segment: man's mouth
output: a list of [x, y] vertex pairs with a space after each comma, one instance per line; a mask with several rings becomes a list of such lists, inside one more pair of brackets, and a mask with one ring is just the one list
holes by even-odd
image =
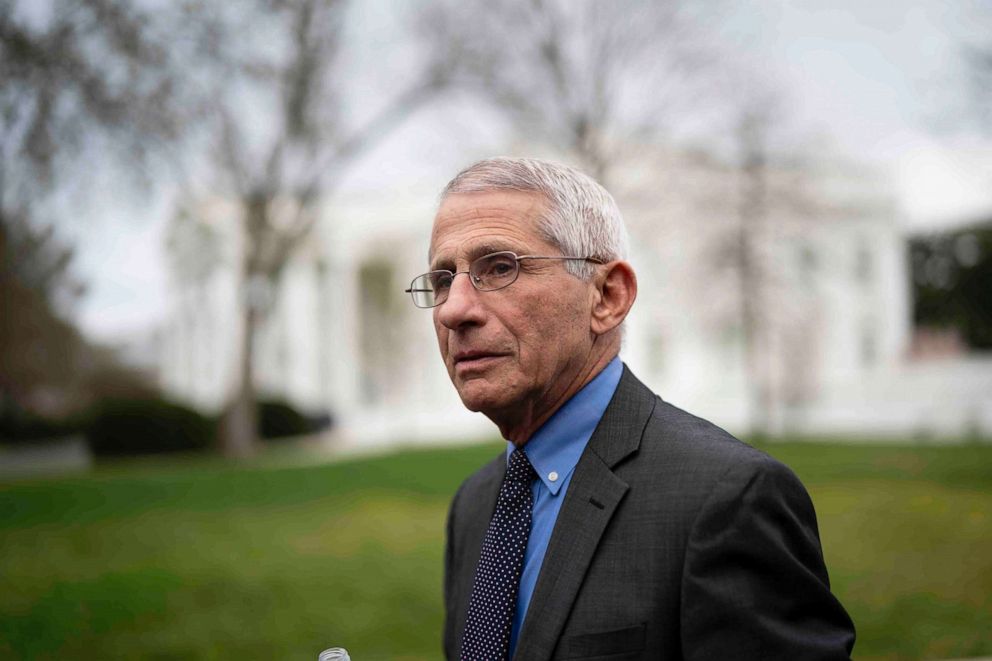
[[505, 357], [506, 354], [491, 352], [471, 350], [473, 351], [462, 351], [455, 354], [454, 359], [454, 365], [460, 370], [485, 367], [489, 363], [501, 358]]

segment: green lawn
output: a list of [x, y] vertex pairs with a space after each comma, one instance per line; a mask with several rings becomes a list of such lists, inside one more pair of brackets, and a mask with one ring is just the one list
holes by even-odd
[[[213, 459], [171, 460], [164, 466], [146, 460], [102, 468], [88, 477], [13, 483], [0, 486], [0, 657], [34, 659], [315, 659], [320, 648], [346, 645], [356, 660], [439, 658], [441, 558], [445, 504], [462, 477], [495, 453], [499, 446], [409, 452], [325, 466], [278, 468], [266, 465], [229, 467]], [[795, 469], [809, 488], [818, 509], [825, 552], [835, 589], [858, 625], [857, 660], [992, 656], [992, 446], [922, 447], [790, 443], [765, 447]]]

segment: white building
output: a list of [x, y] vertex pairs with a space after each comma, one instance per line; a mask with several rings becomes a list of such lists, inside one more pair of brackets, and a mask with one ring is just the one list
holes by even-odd
[[[992, 432], [992, 372], [972, 363], [950, 371], [906, 363], [910, 318], [905, 241], [892, 204], [876, 178], [850, 167], [766, 171], [763, 212], [746, 233], [755, 269], [750, 288], [742, 290], [739, 264], [741, 180], [738, 171], [704, 154], [664, 154], [615, 175], [625, 187], [615, 192], [631, 233], [631, 259], [639, 278], [639, 297], [629, 322], [622, 356], [638, 376], [669, 401], [735, 431], [746, 431], [758, 411], [764, 412], [769, 430], [821, 434], [957, 434], [976, 426]], [[498, 432], [483, 416], [465, 412], [446, 376], [438, 354], [429, 311], [416, 309], [402, 290], [424, 269], [437, 190], [343, 197], [328, 205], [311, 239], [285, 274], [275, 311], [259, 336], [256, 373], [259, 392], [283, 396], [307, 411], [331, 411], [347, 441], [362, 445], [492, 438]], [[218, 410], [233, 389], [238, 345], [236, 257], [240, 249], [234, 205], [213, 200], [200, 202], [191, 213], [207, 222], [209, 240], [196, 223], [176, 222], [172, 236], [176, 246], [170, 322], [163, 332], [161, 377], [168, 391], [206, 409]], [[756, 315], [754, 369], [747, 370], [742, 313], [745, 291]], [[197, 263], [193, 249], [208, 240], [218, 242], [222, 258]]]
[[[345, 441], [365, 444], [476, 439], [494, 433], [486, 418], [463, 410], [439, 359], [429, 312], [415, 308], [403, 292], [412, 276], [425, 270], [429, 228], [436, 193], [404, 198], [352, 197], [327, 208], [309, 243], [296, 256], [283, 278], [273, 311], [259, 334], [255, 383], [261, 396], [281, 396], [306, 412], [331, 412]], [[173, 269], [169, 323], [161, 334], [161, 382], [167, 392], [205, 410], [220, 411], [235, 386], [240, 338], [237, 257], [240, 248], [235, 205], [210, 199], [199, 203], [194, 211], [210, 229], [223, 257], [198, 271], [184, 263]], [[195, 254], [204, 238], [196, 223], [175, 222], [172, 241], [187, 242], [193, 250], [177, 252]]]

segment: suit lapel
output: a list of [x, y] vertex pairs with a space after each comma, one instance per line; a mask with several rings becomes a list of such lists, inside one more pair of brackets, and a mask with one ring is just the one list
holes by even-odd
[[627, 491], [628, 485], [613, 473], [613, 467], [638, 449], [646, 423], [656, 402], [654, 395], [633, 376], [626, 367], [612, 399], [576, 467], [550, 541], [522, 629], [514, 660], [519, 661], [550, 659], [602, 535]]

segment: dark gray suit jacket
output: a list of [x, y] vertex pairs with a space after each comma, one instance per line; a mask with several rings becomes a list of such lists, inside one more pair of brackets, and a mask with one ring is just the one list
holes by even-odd
[[[830, 591], [812, 504], [802, 484], [788, 468], [709, 423], [662, 401], [625, 368], [618, 389], [578, 463], [555, 526], [516, 649], [515, 661], [566, 659], [762, 660], [848, 659], [854, 642], [854, 625]], [[465, 481], [452, 502], [447, 525], [444, 652], [450, 660], [458, 657], [474, 573], [506, 465], [502, 454]]]

